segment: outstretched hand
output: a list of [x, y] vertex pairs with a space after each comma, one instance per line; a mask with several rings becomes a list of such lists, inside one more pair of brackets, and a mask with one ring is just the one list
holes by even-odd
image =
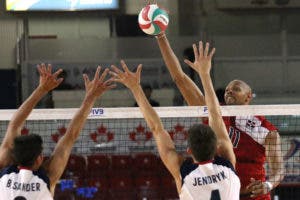
[[123, 69], [123, 71], [114, 65], [111, 66], [111, 67], [113, 71], [110, 72], [110, 75], [112, 75], [114, 81], [124, 84], [127, 88], [131, 89], [131, 90], [140, 85], [140, 77], [142, 68], [142, 64], [139, 64], [135, 73], [130, 71], [127, 66], [123, 59], [122, 61], [121, 59], [121, 65]]
[[261, 195], [266, 194], [269, 192], [267, 186], [264, 182], [260, 180], [256, 180], [253, 178], [250, 179], [250, 184], [246, 187], [251, 193], [250, 197], [251, 196], [253, 198]]
[[52, 66], [53, 65], [49, 64], [47, 66], [43, 63], [39, 65], [37, 65], [37, 68], [40, 76], [39, 81], [39, 87], [48, 92], [57, 87], [63, 80], [63, 78], [58, 78], [59, 74], [64, 70], [60, 69], [56, 71], [56, 72], [52, 74]]
[[193, 47], [195, 59], [194, 63], [193, 63], [189, 60], [186, 59], [183, 61], [196, 71], [201, 74], [206, 74], [210, 72], [211, 68], [211, 61], [213, 56], [215, 52], [215, 48], [213, 48], [209, 53], [209, 43], [206, 43], [204, 50], [203, 47], [203, 43], [201, 40], [199, 43], [199, 51], [198, 49], [196, 45], [197, 44], [193, 44]]
[[109, 69], [108, 68], [104, 70], [104, 72], [100, 75], [101, 68], [102, 67], [98, 66], [94, 76], [94, 78], [93, 80], [89, 80], [89, 78], [87, 74], [83, 74], [83, 77], [85, 84], [86, 95], [90, 95], [96, 97], [100, 96], [101, 95], [106, 91], [115, 87], [117, 85], [113, 84], [112, 83], [112, 79], [111, 79], [104, 81], [109, 71]]

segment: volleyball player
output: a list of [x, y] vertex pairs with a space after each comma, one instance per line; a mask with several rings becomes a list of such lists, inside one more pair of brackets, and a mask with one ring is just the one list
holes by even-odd
[[240, 183], [239, 179], [235, 172], [234, 166], [236, 161], [232, 145], [222, 118], [218, 101], [213, 89], [212, 82], [209, 74], [211, 66], [211, 59], [215, 51], [214, 49], [208, 54], [209, 47], [207, 45], [205, 50], [200, 52], [200, 62], [194, 65], [194, 69], [198, 71], [202, 79], [206, 95], [205, 99], [208, 103], [210, 126], [198, 124], [191, 127], [188, 132], [188, 151], [193, 159], [193, 162], [186, 160], [176, 152], [174, 143], [168, 133], [164, 128], [162, 123], [159, 117], [147, 100], [144, 94], [140, 83], [141, 65], [139, 65], [136, 73], [130, 72], [124, 61], [120, 61], [124, 71], [122, 71], [115, 66], [112, 66], [113, 72], [110, 72], [116, 82], [120, 82], [130, 89], [134, 96], [146, 121], [154, 136], [161, 159], [175, 180], [180, 199], [189, 200], [193, 199], [202, 200], [239, 200]]
[[[236, 170], [241, 180], [241, 199], [246, 200], [250, 199], [263, 200], [270, 200], [270, 191], [278, 185], [283, 178], [284, 174], [283, 160], [281, 154], [280, 137], [276, 128], [262, 116], [251, 116], [247, 117], [225, 117], [223, 118], [228, 131], [233, 141], [235, 154], [237, 158]], [[176, 84], [189, 106], [201, 106], [205, 105], [205, 99], [202, 93], [192, 80], [184, 73], [179, 62], [170, 45], [165, 33], [162, 33], [156, 37], [162, 56], [173, 80]], [[250, 104], [252, 97], [251, 89], [244, 81], [238, 80], [234, 80], [227, 85], [224, 98], [227, 105], [246, 105]], [[270, 169], [270, 174], [267, 182], [264, 166], [265, 161], [267, 161]], [[197, 46], [193, 44], [195, 59], [194, 64], [198, 62], [196, 58], [199, 58]], [[185, 61], [190, 67], [193, 63], [186, 59]]]
[[102, 95], [105, 91], [113, 87], [109, 81], [104, 81], [109, 69], [103, 72], [99, 78], [101, 68], [99, 66], [92, 81], [84, 74], [84, 79], [86, 92], [85, 97], [79, 109], [75, 114], [69, 125], [65, 134], [59, 141], [49, 159], [42, 165], [43, 159], [42, 150], [43, 148], [41, 136], [34, 134], [20, 136], [20, 132], [26, 119], [36, 105], [41, 99], [45, 95], [50, 91], [58, 86], [62, 82], [62, 78], [57, 77], [63, 71], [60, 69], [54, 73], [51, 72], [51, 65], [47, 66], [43, 64], [38, 66], [39, 75], [40, 75], [39, 85], [28, 98], [19, 108], [13, 116], [9, 124], [3, 141], [0, 148], [0, 166], [2, 170], [0, 174], [0, 200], [23, 200], [27, 199], [44, 200], [48, 200], [53, 199], [54, 191], [56, 184], [60, 178], [64, 170], [70, 155], [72, 147], [76, 140], [97, 97]]

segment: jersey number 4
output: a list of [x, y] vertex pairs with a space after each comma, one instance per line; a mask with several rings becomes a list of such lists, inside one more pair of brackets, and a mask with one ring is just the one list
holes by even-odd
[[221, 200], [219, 190], [212, 190], [211, 195], [211, 196], [210, 200]]
[[240, 131], [235, 129], [236, 128], [230, 127], [229, 128], [229, 136], [232, 142], [234, 148], [236, 148], [238, 145], [240, 138]]

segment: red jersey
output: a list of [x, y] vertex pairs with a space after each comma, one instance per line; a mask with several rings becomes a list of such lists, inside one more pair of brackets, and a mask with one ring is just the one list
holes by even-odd
[[[268, 121], [262, 116], [236, 116], [232, 117], [223, 117], [224, 122], [226, 126], [234, 148], [234, 152], [236, 157], [236, 170], [241, 182], [241, 189], [245, 188], [250, 182], [251, 176], [257, 180], [261, 180], [265, 182], [266, 176], [264, 165], [266, 158], [265, 149], [264, 145], [267, 134], [271, 131], [277, 130], [277, 128]], [[256, 198], [249, 198], [249, 199], [254, 200], [270, 200], [270, 194], [266, 195], [263, 195]], [[244, 200], [248, 199], [248, 198], [240, 198]]]

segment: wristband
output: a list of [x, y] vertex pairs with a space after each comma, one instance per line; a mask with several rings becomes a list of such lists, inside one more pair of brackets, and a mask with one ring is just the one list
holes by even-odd
[[271, 191], [273, 188], [273, 184], [271, 182], [267, 181], [263, 183], [265, 184], [267, 188], [267, 192]]

